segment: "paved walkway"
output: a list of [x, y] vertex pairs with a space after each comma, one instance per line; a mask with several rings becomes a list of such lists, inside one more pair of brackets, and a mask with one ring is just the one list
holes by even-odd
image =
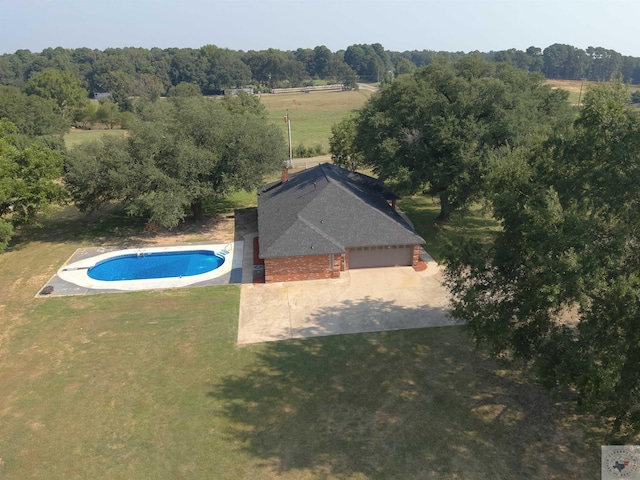
[[252, 284], [252, 241], [255, 234], [250, 234], [244, 237], [244, 258], [238, 336], [238, 345], [307, 337], [439, 326], [455, 325], [454, 321], [447, 317], [445, 310], [448, 303], [448, 293], [442, 285], [442, 274], [439, 266], [424, 251], [422, 257], [429, 264], [425, 272], [416, 272], [412, 267], [365, 269], [342, 272], [340, 279], [276, 283], [272, 284]]

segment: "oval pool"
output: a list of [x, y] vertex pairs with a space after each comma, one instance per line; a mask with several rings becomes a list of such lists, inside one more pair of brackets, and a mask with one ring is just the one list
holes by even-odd
[[87, 272], [89, 277], [96, 280], [108, 281], [137, 280], [195, 276], [212, 271], [218, 268], [225, 262], [225, 258], [212, 251], [202, 250], [189, 250], [187, 251], [177, 251], [127, 254], [106, 259], [89, 268]]

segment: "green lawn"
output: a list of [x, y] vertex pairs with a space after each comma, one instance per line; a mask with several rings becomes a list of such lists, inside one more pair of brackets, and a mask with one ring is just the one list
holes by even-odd
[[[0, 479], [67, 479], [74, 478], [143, 479], [166, 478], [213, 479], [406, 479], [445, 478], [449, 479], [598, 478], [603, 434], [594, 420], [573, 415], [571, 396], [550, 397], [523, 373], [477, 352], [460, 327], [416, 330], [298, 340], [239, 348], [235, 346], [240, 289], [235, 285], [149, 292], [38, 299], [33, 296], [78, 246], [122, 243], [123, 228], [113, 227], [122, 217], [107, 216], [90, 224], [67, 210], [22, 237], [0, 259], [0, 438]], [[421, 233], [431, 242], [429, 222], [436, 212], [427, 200], [417, 198], [402, 202]], [[124, 230], [133, 233], [143, 226], [131, 221]], [[241, 205], [249, 201], [241, 195], [236, 201]]]
[[445, 257], [447, 245], [457, 243], [456, 239], [463, 237], [473, 237], [481, 242], [490, 242], [493, 233], [500, 229], [499, 224], [492, 219], [487, 217], [478, 204], [472, 208], [463, 216], [454, 212], [450, 223], [443, 224], [434, 221], [440, 212], [439, 200], [435, 197], [418, 195], [398, 200], [398, 207], [410, 216], [417, 231], [427, 242], [425, 247], [430, 255], [439, 262]]

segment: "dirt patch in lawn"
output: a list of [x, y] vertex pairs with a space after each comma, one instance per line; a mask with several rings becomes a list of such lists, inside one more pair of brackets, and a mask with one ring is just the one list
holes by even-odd
[[233, 213], [225, 215], [215, 216], [206, 218], [199, 221], [192, 220], [184, 222], [177, 227], [171, 230], [159, 228], [152, 225], [146, 227], [144, 231], [137, 235], [132, 236], [131, 240], [138, 243], [163, 245], [170, 244], [179, 244], [197, 242], [225, 243], [234, 241], [234, 229], [235, 217]]

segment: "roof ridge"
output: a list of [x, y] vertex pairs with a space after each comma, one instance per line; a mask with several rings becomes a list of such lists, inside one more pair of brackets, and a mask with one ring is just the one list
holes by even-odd
[[329, 184], [332, 181], [325, 170], [325, 165], [330, 165], [327, 163], [322, 163], [320, 164], [319, 165], [320, 169], [323, 175]]
[[[396, 213], [396, 217], [389, 215], [382, 211], [377, 208], [373, 208], [372, 211], [377, 215], [381, 216], [390, 220], [406, 228], [413, 233], [417, 235], [415, 228], [408, 224], [396, 210], [392, 209], [392, 211]], [[346, 192], [353, 197], [358, 201], [362, 203], [367, 203], [363, 199], [348, 188], [343, 185], [339, 182], [331, 182]], [[380, 196], [380, 199], [388, 205], [387, 201], [384, 197]], [[375, 191], [371, 193], [375, 195]], [[392, 208], [390, 205], [389, 208]]]

